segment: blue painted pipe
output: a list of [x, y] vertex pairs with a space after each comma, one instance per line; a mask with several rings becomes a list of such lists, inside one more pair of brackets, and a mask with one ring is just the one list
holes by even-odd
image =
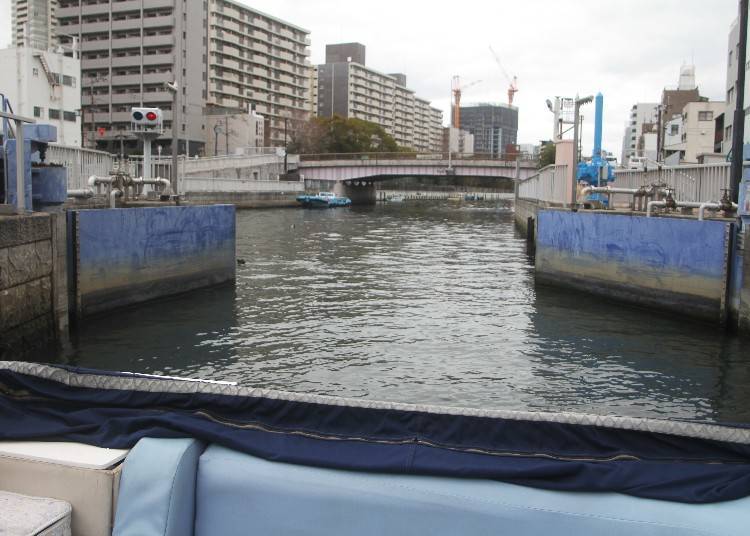
[[603, 115], [603, 96], [601, 92], [596, 95], [595, 102], [595, 121], [594, 144], [592, 159], [596, 160], [601, 158], [602, 146]]

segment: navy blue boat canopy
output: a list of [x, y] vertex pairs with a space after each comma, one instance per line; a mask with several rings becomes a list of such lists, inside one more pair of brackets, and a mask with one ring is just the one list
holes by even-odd
[[0, 440], [67, 440], [111, 448], [131, 448], [142, 437], [168, 438], [193, 437], [269, 460], [356, 471], [489, 479], [557, 491], [617, 492], [639, 497], [690, 503], [712, 503], [750, 496], [750, 427], [615, 417], [445, 408], [352, 400], [244, 388], [229, 384], [190, 381], [14, 362], [0, 362]]

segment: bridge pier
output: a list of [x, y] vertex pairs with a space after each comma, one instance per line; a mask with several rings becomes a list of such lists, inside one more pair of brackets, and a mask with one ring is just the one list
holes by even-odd
[[337, 182], [334, 191], [336, 195], [348, 197], [351, 199], [353, 205], [372, 205], [376, 204], [376, 189], [373, 181], [357, 181]]

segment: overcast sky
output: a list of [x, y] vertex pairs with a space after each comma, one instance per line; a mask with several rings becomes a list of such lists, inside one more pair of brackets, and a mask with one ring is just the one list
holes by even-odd
[[[725, 99], [727, 70], [726, 54], [729, 28], [737, 13], [738, 0], [559, 0], [431, 1], [381, 0], [367, 3], [341, 0], [239, 0], [248, 5], [311, 31], [313, 64], [323, 62], [326, 43], [358, 41], [367, 46], [367, 65], [379, 71], [406, 73], [408, 86], [443, 110], [446, 124], [449, 119], [451, 77], [459, 74], [465, 82], [484, 81], [466, 91], [463, 102], [482, 101], [507, 102], [507, 82], [489, 52], [490, 44], [500, 56], [508, 73], [518, 76], [519, 143], [534, 143], [552, 136], [552, 117], [544, 102], [549, 97], [593, 94], [600, 90], [605, 96], [604, 148], [620, 156], [623, 132], [632, 103], [659, 101], [663, 86], [676, 86], [681, 64], [694, 62], [701, 94], [713, 100]], [[0, 46], [10, 43], [10, 0], [0, 0]], [[584, 152], [591, 152], [593, 109], [585, 110]]]

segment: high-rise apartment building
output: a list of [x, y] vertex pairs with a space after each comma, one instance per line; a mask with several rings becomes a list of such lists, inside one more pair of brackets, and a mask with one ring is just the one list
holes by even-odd
[[366, 51], [364, 45], [357, 43], [334, 44], [326, 46], [326, 63], [318, 66], [317, 71], [318, 86], [317, 93], [318, 104], [317, 111], [319, 116], [326, 117], [337, 115], [348, 118], [358, 118], [380, 125], [399, 145], [419, 151], [440, 151], [442, 146], [442, 111], [431, 106], [429, 101], [416, 97], [413, 91], [406, 87], [406, 76], [402, 74], [386, 74], [373, 70], [365, 65]]
[[642, 157], [647, 155], [638, 153], [639, 137], [643, 134], [643, 128], [644, 124], [651, 123], [653, 124], [658, 122], [659, 108], [659, 103], [637, 103], [632, 106], [628, 123], [626, 127], [622, 145], [621, 162], [622, 166], [627, 167], [629, 163], [630, 158], [635, 156]]
[[461, 118], [461, 128], [474, 135], [474, 153], [496, 157], [500, 157], [505, 154], [508, 147], [517, 145], [518, 117], [518, 108], [510, 105], [485, 103], [461, 106], [460, 112]]
[[[726, 108], [717, 127], [721, 126], [723, 130], [721, 144], [722, 153], [727, 154], [732, 148], [734, 117], [737, 101], [736, 97], [739, 64], [738, 60], [739, 54], [739, 13], [738, 18], [734, 20], [730, 28], [728, 40], [726, 91]], [[750, 84], [746, 83], [744, 96], [745, 114], [745, 140], [750, 139]], [[746, 63], [745, 67], [746, 71], [750, 70], [750, 63]], [[746, 80], [750, 80], [750, 76], [746, 73]]]
[[[80, 41], [82, 78], [81, 82], [84, 143], [88, 146], [118, 152], [122, 138], [128, 152], [139, 152], [137, 142], [129, 137], [131, 107], [160, 107], [163, 112], [165, 133], [155, 144], [168, 151], [176, 133], [179, 151], [195, 154], [204, 148], [203, 106], [206, 98], [207, 10], [188, 6], [186, 0], [130, 0], [126, 2], [81, 0], [60, 0], [57, 11], [58, 25], [61, 41], [75, 35]], [[178, 95], [171, 91], [165, 84], [177, 81]], [[175, 100], [180, 104], [174, 109]]]
[[254, 104], [256, 111], [267, 119], [268, 137], [273, 146], [285, 145], [285, 128], [287, 140], [297, 124], [310, 117], [310, 80], [312, 73], [309, 57], [309, 31], [248, 7], [241, 3], [224, 0], [209, 0], [208, 5], [208, 75], [207, 102], [212, 105], [245, 109]]
[[[285, 129], [293, 130], [296, 121], [309, 116], [310, 70], [308, 55], [309, 39], [307, 31], [232, 1], [222, 0], [126, 0], [60, 0], [57, 12], [59, 34], [77, 36], [80, 41], [82, 69], [82, 91], [84, 131], [89, 145], [114, 151], [124, 136], [130, 151], [138, 150], [135, 140], [127, 140], [130, 124], [130, 108], [135, 106], [158, 107], [163, 110], [165, 133], [156, 143], [168, 151], [176, 134], [179, 152], [204, 153], [207, 134], [204, 113], [206, 107], [219, 107], [245, 113], [252, 108], [267, 119], [265, 134], [272, 145], [284, 145]], [[176, 96], [165, 84], [175, 81], [178, 87]]]
[[12, 17], [12, 46], [17, 47], [28, 47], [41, 50], [47, 50], [55, 44], [56, 10], [58, 6], [58, 0], [12, 0]]

